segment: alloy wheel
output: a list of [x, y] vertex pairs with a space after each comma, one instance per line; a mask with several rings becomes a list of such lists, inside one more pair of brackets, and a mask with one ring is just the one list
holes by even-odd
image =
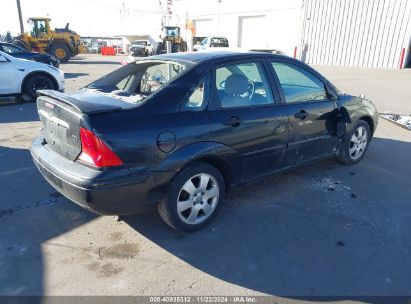
[[183, 222], [187, 224], [198, 224], [203, 222], [209, 218], [212, 215], [216, 208], [218, 203], [220, 190], [219, 191], [219, 186], [216, 180], [211, 174], [202, 173], [189, 178], [181, 189], [177, 198], [177, 211], [178, 215]]
[[48, 89], [52, 89], [52, 85], [50, 79], [43, 77], [39, 77], [35, 79], [32, 84], [32, 88], [33, 92], [36, 92], [37, 90]]
[[359, 126], [354, 132], [352, 136], [350, 141], [349, 152], [351, 159], [356, 160], [360, 158], [364, 153], [366, 149], [368, 142], [368, 136], [367, 131], [363, 126]]

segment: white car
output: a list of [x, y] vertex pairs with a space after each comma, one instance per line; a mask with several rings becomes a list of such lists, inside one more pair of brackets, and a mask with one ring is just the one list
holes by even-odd
[[212, 37], [207, 37], [204, 39], [202, 41], [199, 45], [195, 45], [193, 48], [194, 51], [209, 51], [226, 50], [229, 46], [228, 38], [216, 36], [210, 36]]
[[35, 100], [37, 90], [48, 89], [53, 90], [64, 91], [65, 86], [64, 73], [60, 70], [52, 66], [42, 63], [15, 58], [5, 53], [0, 51], [0, 96], [10, 96], [23, 95], [28, 97], [32, 100]]
[[132, 42], [130, 49], [130, 56], [139, 57], [146, 57], [154, 54], [154, 47], [150, 41], [148, 40], [137, 40]]

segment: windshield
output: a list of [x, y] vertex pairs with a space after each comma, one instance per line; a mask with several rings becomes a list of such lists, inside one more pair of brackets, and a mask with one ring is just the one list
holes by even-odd
[[135, 41], [131, 44], [134, 46], [146, 46], [147, 44], [147, 42], [145, 41]]
[[29, 31], [30, 36], [34, 38], [40, 38], [46, 35], [47, 31], [46, 26], [46, 21], [44, 20], [34, 20], [30, 19], [26, 22], [28, 23]]
[[192, 65], [188, 62], [141, 60], [127, 65], [115, 71], [92, 83], [85, 88], [95, 90], [96, 92], [110, 96], [132, 104], [140, 104], [149, 96], [158, 91], [175, 79]]
[[180, 36], [180, 29], [177, 27], [166, 27], [165, 30], [165, 36]]

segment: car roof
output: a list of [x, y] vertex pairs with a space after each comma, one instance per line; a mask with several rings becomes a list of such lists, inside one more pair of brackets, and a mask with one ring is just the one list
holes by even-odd
[[279, 58], [284, 58], [284, 56], [260, 52], [244, 51], [212, 51], [208, 52], [187, 52], [173, 53], [153, 56], [149, 59], [167, 60], [186, 61], [186, 62], [197, 63], [209, 61], [211, 62], [215, 61], [219, 61], [227, 59], [267, 58], [272, 58], [270, 59]]

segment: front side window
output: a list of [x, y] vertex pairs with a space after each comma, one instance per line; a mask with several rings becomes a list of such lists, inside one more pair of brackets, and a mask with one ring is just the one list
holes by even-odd
[[273, 62], [272, 65], [277, 75], [283, 91], [287, 103], [294, 103], [318, 101], [322, 101], [328, 99], [328, 98], [324, 83], [311, 73], [295, 65], [281, 62]]
[[221, 106], [223, 108], [247, 107], [252, 106], [273, 104], [274, 100], [271, 88], [263, 67], [261, 63], [249, 62], [251, 63], [243, 63], [224, 66], [216, 69], [216, 73], [215, 77], [216, 81], [215, 85], [217, 90]]

